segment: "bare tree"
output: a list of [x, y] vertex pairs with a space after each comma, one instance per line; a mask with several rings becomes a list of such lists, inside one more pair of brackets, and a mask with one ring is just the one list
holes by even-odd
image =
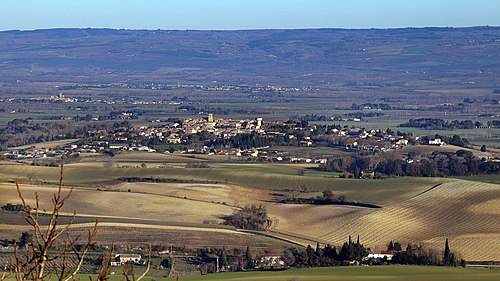
[[[88, 231], [88, 235], [83, 247], [77, 251], [77, 245], [82, 235], [71, 236], [69, 231], [76, 216], [76, 210], [72, 215], [69, 222], [66, 225], [60, 224], [60, 213], [62, 208], [73, 191], [72, 187], [67, 194], [63, 195], [63, 181], [64, 169], [61, 164], [60, 173], [60, 177], [57, 191], [53, 196], [52, 201], [52, 209], [49, 214], [48, 224], [44, 225], [41, 224], [39, 215], [40, 201], [38, 193], [35, 193], [36, 204], [36, 208], [32, 209], [27, 203], [21, 191], [20, 185], [16, 181], [16, 186], [18, 194], [24, 208], [23, 213], [26, 221], [32, 228], [34, 233], [32, 241], [28, 243], [26, 249], [19, 249], [14, 242], [15, 257], [14, 272], [17, 281], [32, 280], [45, 280], [51, 278], [54, 274], [59, 281], [68, 281], [75, 278], [75, 276], [81, 269], [85, 257], [92, 245], [97, 233], [97, 220], [93, 227]], [[54, 264], [59, 262], [59, 269], [55, 272], [47, 269], [49, 263]], [[69, 256], [76, 256], [77, 261], [76, 264], [70, 262]], [[62, 248], [58, 248], [57, 242], [62, 242]]]
[[[60, 216], [63, 206], [74, 190], [72, 186], [66, 194], [63, 193], [64, 166], [60, 166], [60, 177], [57, 191], [51, 200], [52, 208], [48, 215], [48, 224], [42, 224], [40, 220], [40, 200], [37, 192], [35, 195], [36, 208], [32, 208], [27, 204], [18, 181], [15, 182], [19, 198], [22, 202], [24, 216], [27, 223], [32, 226], [33, 238], [22, 250], [15, 241], [14, 246], [15, 256], [11, 266], [5, 265], [0, 281], [4, 281], [14, 275], [17, 281], [37, 280], [35, 281], [54, 280], [63, 281], [78, 280], [77, 275], [81, 270], [86, 256], [93, 245], [97, 232], [97, 220], [92, 228], [88, 230], [87, 236], [82, 248], [77, 246], [83, 235], [72, 236], [69, 232], [76, 216], [76, 210], [71, 216], [68, 223], [60, 224]], [[98, 269], [96, 279], [89, 277], [90, 281], [107, 281], [111, 270], [111, 264], [114, 248], [113, 244], [109, 253], [105, 255]], [[133, 266], [130, 271], [124, 269], [123, 274], [127, 281], [139, 281], [144, 278], [151, 268], [151, 246], [149, 246], [149, 252], [147, 268], [141, 276], [136, 279]], [[76, 265], [73, 259], [76, 257]]]

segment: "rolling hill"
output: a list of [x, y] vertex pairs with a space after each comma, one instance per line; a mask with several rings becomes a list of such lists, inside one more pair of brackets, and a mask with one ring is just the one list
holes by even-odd
[[218, 31], [75, 29], [57, 29], [26, 31], [10, 31], [0, 32], [0, 82], [55, 82], [130, 83], [134, 82], [197, 83], [207, 84], [213, 82], [250, 85], [254, 84], [325, 87], [333, 89], [341, 87], [369, 87], [372, 91], [384, 85], [386, 91], [398, 89], [412, 89], [418, 84], [424, 88], [443, 84], [472, 82], [481, 84], [479, 88], [492, 87], [498, 80], [500, 68], [499, 53], [500, 27], [473, 27], [469, 28], [420, 28], [356, 30], [332, 29]]

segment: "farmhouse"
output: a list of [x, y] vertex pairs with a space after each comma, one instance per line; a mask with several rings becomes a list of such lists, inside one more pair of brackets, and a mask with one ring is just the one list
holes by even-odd
[[376, 263], [381, 263], [385, 260], [386, 261], [391, 261], [394, 255], [394, 251], [386, 250], [382, 251], [378, 252], [380, 253], [370, 253], [365, 259], [365, 260], [374, 259]]
[[281, 256], [263, 256], [259, 258], [256, 263], [258, 268], [268, 268], [284, 266], [285, 264]]
[[109, 149], [114, 149], [127, 150], [129, 146], [127, 143], [110, 143], [109, 145]]
[[113, 265], [115, 266], [130, 263], [137, 264], [141, 263], [141, 255], [137, 254], [116, 254], [115, 257], [113, 261], [111, 261], [111, 265]]
[[435, 145], [442, 146], [446, 145], [446, 142], [443, 141], [439, 138], [437, 138], [433, 140], [429, 140], [429, 145]]

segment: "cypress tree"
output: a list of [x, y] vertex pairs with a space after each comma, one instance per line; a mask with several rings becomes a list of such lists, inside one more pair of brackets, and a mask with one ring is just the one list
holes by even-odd
[[223, 247], [220, 259], [220, 264], [222, 267], [226, 267], [228, 264], [227, 256], [227, 252], [225, 248], [226, 247]]
[[394, 245], [392, 240], [391, 240], [387, 248], [387, 250], [394, 250]]
[[254, 267], [252, 255], [250, 250], [249, 246], [247, 246], [246, 253], [246, 265], [247, 269], [252, 269]]
[[446, 237], [445, 243], [445, 247], [443, 257], [443, 263], [445, 266], [449, 266], [451, 262], [450, 259], [451, 255], [449, 247], [448, 239]]

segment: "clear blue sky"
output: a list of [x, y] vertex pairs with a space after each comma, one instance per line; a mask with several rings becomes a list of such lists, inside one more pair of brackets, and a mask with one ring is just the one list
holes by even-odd
[[500, 26], [500, 0], [304, 0], [300, 1], [296, 0], [0, 0], [0, 30], [23, 29], [21, 30], [63, 27], [99, 27], [133, 29], [252, 29], [275, 28], [379, 28], [441, 26], [472, 26], [485, 25]]

